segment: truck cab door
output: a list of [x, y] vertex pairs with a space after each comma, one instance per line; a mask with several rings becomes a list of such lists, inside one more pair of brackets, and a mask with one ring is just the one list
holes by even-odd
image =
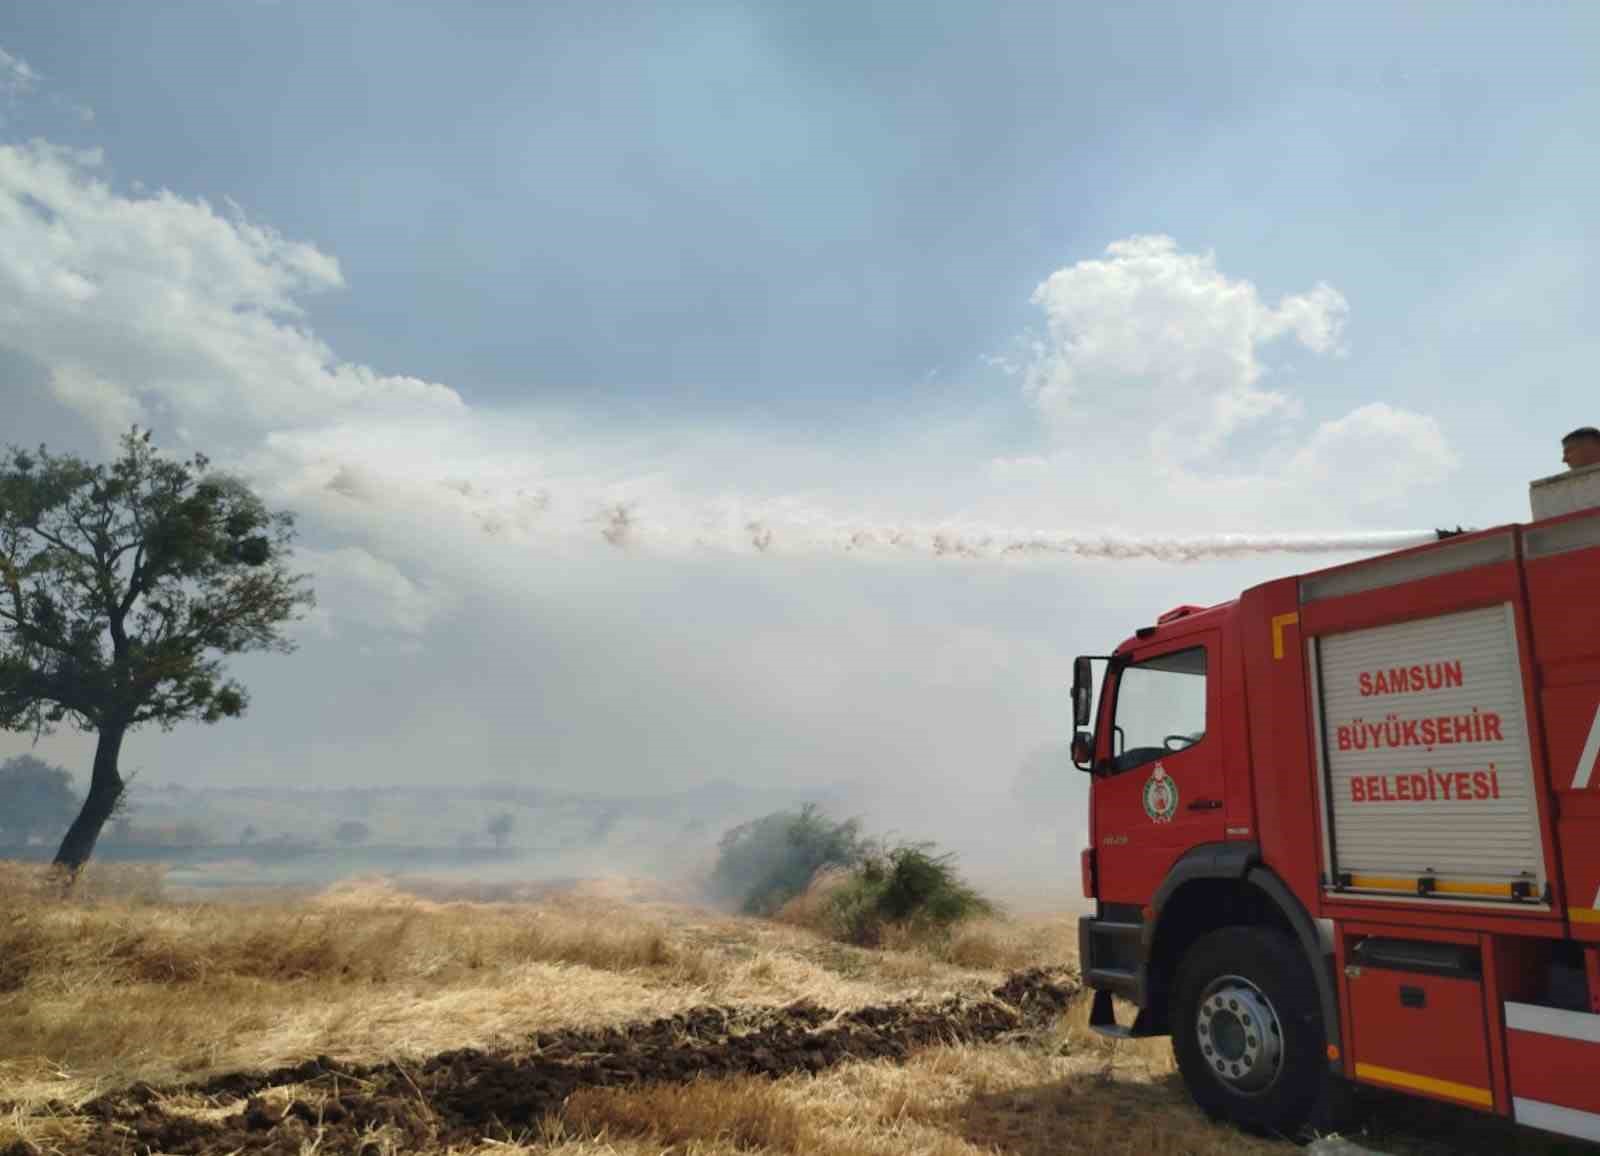
[[1193, 846], [1224, 840], [1224, 784], [1220, 719], [1220, 639], [1214, 630], [1137, 648], [1109, 683], [1092, 792], [1092, 833], [1098, 865], [1100, 901], [1143, 905], [1149, 902], [1176, 859]]

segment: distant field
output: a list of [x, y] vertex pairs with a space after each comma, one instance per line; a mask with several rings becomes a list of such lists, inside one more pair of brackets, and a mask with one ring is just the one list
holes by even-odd
[[[99, 868], [70, 900], [50, 892], [37, 868], [0, 864], [0, 1153], [274, 1152], [651, 1154], [812, 1153], [833, 1156], [879, 1153], [1290, 1153], [1294, 1146], [1246, 1137], [1203, 1120], [1181, 1092], [1165, 1040], [1114, 1045], [1088, 1032], [1073, 964], [1076, 926], [1071, 912], [1020, 915], [969, 926], [947, 941], [874, 952], [840, 945], [793, 926], [716, 914], [660, 888], [622, 880], [548, 884], [364, 881], [312, 893], [172, 892], [155, 868]], [[1381, 1148], [1405, 1153], [1562, 1149], [1469, 1115], [1377, 1097], [1369, 1107]]]

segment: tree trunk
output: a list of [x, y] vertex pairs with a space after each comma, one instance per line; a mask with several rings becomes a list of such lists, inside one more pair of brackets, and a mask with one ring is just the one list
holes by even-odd
[[126, 786], [118, 771], [118, 759], [126, 728], [119, 724], [107, 724], [99, 730], [90, 788], [80, 811], [62, 841], [54, 860], [56, 866], [65, 868], [75, 876], [91, 856], [103, 826], [110, 817]]

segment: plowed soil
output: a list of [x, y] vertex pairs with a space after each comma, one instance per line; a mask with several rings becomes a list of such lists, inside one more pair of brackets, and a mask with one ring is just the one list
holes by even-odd
[[[159, 1089], [140, 1084], [99, 1098], [75, 1111], [95, 1122], [80, 1149], [88, 1156], [237, 1152], [298, 1155], [304, 1142], [320, 1134], [321, 1152], [356, 1153], [376, 1148], [375, 1129], [403, 1147], [437, 1147], [519, 1135], [559, 1108], [579, 1087], [671, 1082], [744, 1074], [772, 1076], [818, 1071], [851, 1059], [903, 1059], [914, 1048], [945, 1042], [986, 1042], [1048, 1028], [1080, 988], [1076, 976], [1066, 970], [1036, 969], [1015, 974], [984, 999], [953, 997], [935, 1005], [910, 1001], [838, 1013], [804, 1002], [781, 1008], [703, 1007], [663, 1019], [601, 1030], [540, 1033], [518, 1049], [491, 1052], [471, 1049], [442, 1053], [415, 1065], [342, 1065], [327, 1057], [271, 1072], [229, 1074], [198, 1085]], [[178, 1095], [200, 1098], [228, 1112], [206, 1120], [162, 1106]], [[263, 1098], [261, 1092], [292, 1085], [301, 1099]], [[20, 1142], [2, 1156], [33, 1156]]]

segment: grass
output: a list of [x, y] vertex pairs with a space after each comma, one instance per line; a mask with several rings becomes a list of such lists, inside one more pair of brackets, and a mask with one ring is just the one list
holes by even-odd
[[350, 883], [312, 897], [206, 902], [163, 900], [151, 874], [91, 869], [83, 889], [63, 901], [33, 869], [0, 866], [0, 1100], [28, 1105], [51, 1099], [78, 1103], [107, 1088], [136, 1081], [163, 1084], [229, 1070], [287, 1065], [322, 1053], [346, 1060], [418, 1058], [455, 1047], [487, 1047], [549, 1028], [591, 1026], [669, 1014], [703, 1003], [783, 1004], [803, 999], [847, 1009], [909, 995], [985, 991], [995, 976], [971, 973], [917, 953], [856, 953], [844, 960], [790, 928], [640, 900], [635, 890], [599, 885], [528, 903], [425, 899], [379, 882]]
[[[1076, 950], [1075, 915], [1061, 914], [1035, 918], [1003, 918], [987, 913], [994, 909], [981, 903], [974, 906], [973, 914], [945, 923], [919, 918], [875, 921], [870, 940], [885, 952], [968, 970], [1002, 972], [1074, 957]], [[775, 915], [776, 921], [829, 938], [858, 941], [852, 926], [841, 926], [841, 911], [857, 910], [861, 888], [858, 874], [836, 869], [820, 873], [806, 890], [783, 905]]]
[[[258, 894], [235, 900], [166, 895], [156, 872], [92, 870], [65, 900], [36, 870], [0, 864], [0, 1149], [24, 1140], [42, 1153], [80, 1150], [90, 1122], [70, 1109], [100, 1092], [140, 1081], [166, 1087], [225, 1071], [280, 1067], [325, 1054], [347, 1061], [416, 1060], [454, 1048], [508, 1046], [548, 1028], [597, 1026], [674, 1013], [702, 1003], [781, 1006], [802, 998], [833, 1009], [988, 990], [1009, 970], [1072, 960], [1076, 925], [1071, 914], [968, 920], [936, 936], [915, 926], [889, 926], [874, 951], [837, 942], [806, 925], [826, 899], [827, 882], [791, 902], [778, 922], [717, 914], [623, 880], [583, 884], [558, 893], [435, 883], [409, 890], [379, 880], [349, 883], [312, 895]], [[583, 1089], [529, 1133], [454, 1151], [458, 1156], [806, 1153], [828, 1156], [1089, 1153], [1291, 1153], [1293, 1146], [1248, 1138], [1203, 1120], [1180, 1088], [1167, 1040], [1113, 1043], [1088, 1031], [1082, 1002], [1042, 1038], [922, 1049], [903, 1062], [851, 1062], [808, 1076]], [[1379, 1147], [1397, 1153], [1496, 1149], [1482, 1118], [1456, 1112], [1427, 1135], [1415, 1135], [1416, 1101], [1377, 1111]], [[204, 1118], [234, 1110], [169, 1090], [163, 1109]], [[262, 1093], [269, 1100], [315, 1102], [324, 1092], [284, 1085]], [[375, 1156], [402, 1150], [399, 1139], [377, 1131], [368, 1150]], [[1521, 1151], [1562, 1150], [1517, 1133]], [[311, 1126], [301, 1152], [320, 1150]]]
[[628, 1089], [586, 1089], [573, 1096], [561, 1118], [546, 1133], [561, 1140], [647, 1141], [653, 1150], [721, 1152], [766, 1151], [827, 1156], [883, 1156], [911, 1152], [942, 1156], [979, 1156], [997, 1151], [1022, 1156], [1073, 1154], [1204, 1156], [1294, 1151], [1292, 1146], [1253, 1140], [1205, 1122], [1170, 1086], [1170, 1073], [1158, 1049], [1144, 1048], [1142, 1055], [1113, 1060], [1109, 1047], [1084, 1045], [1066, 1055], [1012, 1046], [930, 1048], [902, 1065], [882, 1062], [842, 1066], [815, 1078], [793, 1077], [773, 1082], [743, 1079]]

